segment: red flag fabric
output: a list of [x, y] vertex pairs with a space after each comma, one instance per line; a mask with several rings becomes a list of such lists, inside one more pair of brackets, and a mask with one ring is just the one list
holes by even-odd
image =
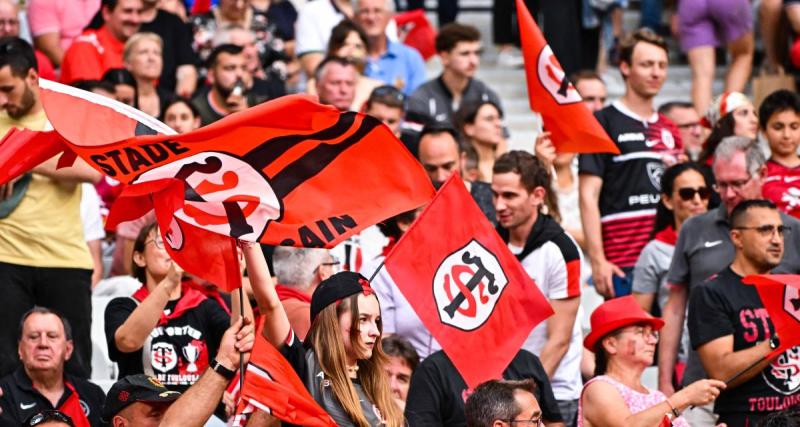
[[[548, 302], [474, 202], [460, 177], [454, 175], [442, 187], [432, 202], [396, 245], [384, 262], [387, 271], [428, 329], [440, 344], [471, 389], [491, 378], [499, 378], [534, 327], [553, 313]], [[476, 357], [476, 350], [480, 350], [480, 357]]]
[[335, 427], [336, 423], [316, 402], [306, 389], [304, 385], [291, 366], [275, 348], [264, 338], [262, 334], [258, 332], [250, 360], [246, 368], [244, 384], [241, 389], [241, 398], [234, 419], [233, 426], [246, 425], [246, 416], [256, 408], [292, 424], [313, 427]]
[[800, 345], [800, 275], [750, 275], [743, 278], [744, 283], [756, 286], [759, 295], [780, 340], [780, 346], [771, 353], [768, 358], [781, 353], [793, 347]]
[[57, 83], [40, 80], [42, 100], [50, 123], [63, 141], [70, 156], [73, 152], [109, 177], [128, 185], [117, 200], [108, 220], [108, 226], [137, 218], [154, 208], [169, 253], [185, 270], [228, 290], [238, 286], [238, 263], [231, 253], [230, 238], [280, 245], [312, 247], [332, 247], [368, 226], [428, 202], [435, 193], [422, 167], [382, 122], [360, 113], [341, 113], [332, 107], [320, 105], [304, 95], [286, 96], [227, 117], [211, 125], [180, 136], [158, 120], [121, 103]]
[[559, 152], [590, 153], [607, 153], [620, 154], [619, 150], [597, 121], [565, 74], [562, 68], [533, 18], [522, 0], [516, 0], [521, 46], [525, 66], [529, 100], [531, 109], [542, 115], [546, 129], [551, 132], [554, 145]]

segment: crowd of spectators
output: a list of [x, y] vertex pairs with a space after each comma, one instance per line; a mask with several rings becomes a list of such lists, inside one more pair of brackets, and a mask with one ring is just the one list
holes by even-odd
[[[438, 29], [429, 42], [442, 69], [438, 75], [429, 72], [425, 47], [406, 40], [417, 28], [398, 24], [397, 15], [424, 7], [421, 1], [367, 0], [37, 0], [0, 0], [0, 135], [13, 128], [48, 129], [38, 79], [53, 80], [131, 105], [183, 134], [289, 93], [306, 93], [342, 112], [359, 111], [380, 119], [417, 160], [436, 188], [456, 174], [555, 312], [531, 331], [500, 378], [471, 389], [382, 263], [425, 207], [389, 218], [329, 250], [240, 244], [244, 299], [183, 271], [168, 255], [153, 213], [110, 229], [103, 224], [123, 186], [80, 160], [62, 169], [54, 157], [0, 188], [0, 410], [0, 426], [222, 425], [236, 409], [234, 384], [241, 356], [251, 352], [258, 333], [287, 360], [321, 408], [342, 426], [661, 426], [712, 426], [799, 425], [800, 346], [775, 356], [780, 339], [755, 290], [741, 281], [749, 274], [800, 274], [800, 96], [792, 89], [776, 89], [757, 102], [746, 94], [754, 69], [767, 74], [800, 68], [800, 2], [789, 0], [680, 1], [667, 21], [660, 1], [640, 0], [641, 28], [625, 32], [623, 19], [628, 0], [525, 1], [576, 89], [620, 153], [582, 154], [559, 152], [550, 132], [542, 129], [524, 150], [510, 150], [504, 99], [492, 87], [495, 81], [476, 78], [485, 50], [479, 29], [457, 21], [458, 0], [438, 1]], [[523, 73], [514, 1], [492, 2], [492, 24], [498, 65]], [[691, 72], [691, 93], [658, 105], [655, 101], [669, 77], [675, 41]], [[110, 378], [98, 378], [93, 371], [99, 345], [115, 367]], [[723, 94], [712, 91], [718, 55], [728, 53]], [[604, 74], [618, 70], [625, 90], [610, 101]], [[605, 298], [587, 322], [582, 296], [589, 291]], [[258, 411], [248, 425], [279, 425], [270, 414]], [[643, 377], [646, 369], [658, 369], [656, 384], [648, 388]], [[95, 298], [104, 298], [103, 315], [92, 317]], [[103, 339], [92, 338], [92, 322], [102, 325]]]

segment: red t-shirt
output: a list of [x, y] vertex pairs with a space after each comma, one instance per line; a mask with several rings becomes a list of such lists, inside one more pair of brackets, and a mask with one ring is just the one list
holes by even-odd
[[34, 51], [38, 66], [38, 72], [40, 77], [49, 80], [56, 80], [56, 76], [54, 68], [51, 62], [47, 56], [37, 49]]
[[770, 159], [766, 164], [767, 168], [767, 177], [763, 186], [763, 196], [773, 202], [782, 211], [795, 217], [800, 218], [800, 166], [792, 167], [785, 166]]
[[105, 72], [111, 68], [123, 68], [123, 54], [124, 42], [117, 39], [104, 26], [97, 30], [86, 30], [78, 37], [74, 41], [65, 54], [61, 71], [61, 82], [67, 84], [80, 80], [100, 80]]

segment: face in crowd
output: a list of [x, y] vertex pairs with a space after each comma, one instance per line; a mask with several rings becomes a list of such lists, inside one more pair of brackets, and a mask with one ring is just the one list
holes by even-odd
[[706, 185], [704, 177], [698, 172], [692, 169], [688, 169], [681, 173], [674, 179], [672, 195], [661, 194], [662, 201], [667, 208], [672, 211], [676, 221], [681, 224], [687, 219], [693, 216], [706, 212], [711, 191]]
[[485, 103], [478, 109], [473, 123], [465, 123], [463, 127], [464, 134], [471, 140], [480, 144], [496, 147], [504, 141], [502, 121], [502, 114], [495, 106], [490, 103]]
[[389, 378], [389, 385], [393, 396], [401, 401], [406, 402], [412, 373], [412, 369], [403, 357], [393, 356], [389, 356], [387, 365], [385, 367], [386, 374]]
[[419, 159], [432, 182], [435, 183], [442, 183], [455, 173], [460, 173], [460, 159], [458, 143], [449, 132], [440, 132], [424, 135], [419, 142]]
[[115, 38], [122, 41], [126, 40], [139, 31], [141, 23], [141, 14], [143, 6], [142, 0], [119, 0], [113, 10], [106, 7], [102, 7], [102, 13], [105, 24], [104, 25]]
[[754, 173], [750, 173], [747, 168], [746, 161], [746, 156], [744, 152], [740, 151], [735, 153], [729, 161], [715, 161], [712, 167], [716, 181], [715, 188], [718, 192], [724, 205], [730, 214], [734, 207], [742, 201], [761, 198], [763, 181], [766, 175], [766, 167], [762, 167], [761, 170]]
[[[360, 360], [371, 358], [381, 332], [380, 327], [380, 307], [377, 297], [374, 293], [369, 295], [358, 294], [357, 302], [358, 306], [358, 317], [356, 326], [353, 323], [352, 314], [349, 309], [343, 310], [339, 316], [339, 323], [340, 331], [343, 337], [345, 351], [350, 358]], [[358, 332], [358, 342], [354, 343], [350, 337], [352, 328], [357, 328]]]
[[665, 115], [670, 120], [678, 127], [679, 133], [682, 141], [687, 152], [694, 158], [698, 156], [702, 150], [705, 139], [705, 131], [701, 123], [701, 117], [693, 107], [687, 107], [677, 106], [670, 109]]
[[221, 94], [223, 98], [227, 98], [232, 92], [237, 82], [241, 81], [246, 83], [250, 80], [251, 76], [249, 72], [247, 59], [243, 51], [237, 54], [225, 52], [220, 52], [211, 70], [209, 70], [209, 79], [214, 90]]
[[164, 113], [164, 120], [166, 124], [180, 134], [189, 132], [200, 127], [200, 117], [195, 115], [189, 106], [184, 102], [176, 102], [169, 106]]
[[392, 15], [391, 11], [388, 9], [386, 0], [358, 0], [356, 15], [356, 20], [370, 39], [379, 38], [384, 35], [390, 19]]
[[23, 324], [22, 333], [18, 345], [18, 355], [27, 372], [57, 371], [62, 370], [65, 363], [71, 356], [73, 349], [73, 342], [67, 337], [64, 325], [59, 317], [52, 313], [44, 313], [32, 312]]
[[357, 80], [357, 69], [351, 64], [345, 65], [335, 62], [331, 62], [326, 64], [320, 75], [319, 79], [316, 83], [317, 92], [321, 103], [331, 105], [342, 111], [348, 111], [352, 105], [355, 94], [355, 88]]
[[664, 83], [666, 78], [668, 62], [667, 52], [657, 45], [642, 41], [635, 44], [633, 51], [630, 64], [623, 61], [620, 65], [620, 70], [624, 78], [629, 89], [640, 97], [647, 99], [651, 99], [657, 95]]
[[756, 139], [758, 132], [758, 117], [755, 108], [752, 103], [748, 103], [736, 109], [731, 113], [734, 119], [734, 135], [747, 137], [751, 139]]
[[773, 114], [768, 120], [765, 127], [764, 132], [772, 153], [778, 157], [785, 157], [794, 155], [797, 151], [800, 144], [800, 114], [792, 110], [784, 110]]
[[545, 190], [541, 187], [537, 187], [530, 191], [523, 185], [520, 174], [510, 172], [493, 174], [491, 185], [498, 223], [505, 229], [513, 229], [530, 221], [534, 214], [544, 202]]
[[163, 65], [162, 54], [162, 47], [155, 39], [148, 38], [141, 39], [133, 46], [129, 55], [126, 59], [126, 67], [131, 73], [135, 77], [155, 82], [160, 77]]
[[783, 223], [778, 210], [760, 207], [752, 207], [747, 210], [742, 219], [732, 226], [731, 239], [738, 252], [750, 263], [760, 271], [766, 272], [778, 266], [782, 258], [784, 247], [784, 234]]
[[462, 41], [457, 43], [451, 51], [439, 52], [440, 57], [443, 67], [455, 75], [462, 78], [473, 78], [480, 64], [480, 56], [482, 52], [482, 47], [480, 41]]
[[18, 76], [14, 74], [10, 66], [0, 67], [0, 109], [5, 110], [10, 117], [14, 119], [19, 119], [27, 115], [36, 104], [37, 100], [36, 95], [33, 88], [38, 84], [38, 73], [33, 69], [28, 70], [27, 74], [23, 76]]

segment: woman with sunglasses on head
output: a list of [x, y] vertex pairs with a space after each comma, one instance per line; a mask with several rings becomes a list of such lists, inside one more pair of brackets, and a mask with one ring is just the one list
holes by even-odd
[[247, 245], [243, 249], [250, 280], [260, 312], [265, 320], [262, 333], [265, 339], [278, 349], [294, 368], [314, 398], [339, 426], [377, 427], [400, 427], [404, 425], [403, 415], [393, 398], [385, 371], [388, 360], [381, 347], [382, 328], [379, 301], [364, 276], [351, 272], [340, 272], [321, 282], [312, 294], [310, 309], [311, 326], [304, 344], [297, 339], [292, 330], [269, 273], [263, 254], [258, 245]]
[[496, 159], [507, 151], [507, 142], [505, 138], [502, 121], [503, 117], [503, 111], [499, 105], [491, 101], [485, 101], [478, 103], [471, 103], [463, 104], [455, 114], [455, 120], [459, 132], [464, 139], [464, 143], [469, 144], [474, 148], [478, 155], [479, 180], [490, 183], [492, 179], [492, 169]]
[[653, 361], [660, 330], [664, 324], [662, 320], [652, 316], [640, 308], [632, 295], [606, 301], [591, 314], [591, 331], [584, 341], [584, 347], [595, 353], [595, 377], [584, 385], [578, 408], [578, 426], [627, 426], [660, 427], [667, 417], [672, 426], [685, 427], [690, 425], [680, 415], [683, 410], [694, 405], [702, 405], [713, 402], [726, 384], [717, 380], [698, 380], [667, 398], [661, 391], [649, 389], [642, 384], [642, 373]]
[[[228, 314], [217, 301], [204, 295], [183, 278], [183, 270], [170, 258], [156, 222], [142, 228], [133, 245], [132, 275], [143, 284], [132, 296], [116, 298], [110, 301], [105, 311], [105, 329], [110, 359], [118, 364], [120, 377], [144, 373], [155, 377], [171, 390], [183, 392], [196, 382], [207, 368], [213, 365], [222, 336], [229, 326], [239, 320], [238, 293], [232, 295], [232, 316]], [[245, 315], [251, 319], [253, 314], [246, 303]]]

